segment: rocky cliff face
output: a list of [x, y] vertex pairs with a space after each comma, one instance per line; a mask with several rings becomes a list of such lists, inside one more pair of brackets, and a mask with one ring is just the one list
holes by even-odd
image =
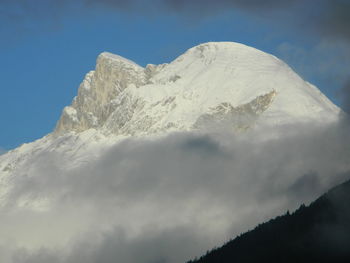
[[88, 73], [79, 88], [78, 94], [74, 99], [71, 106], [65, 107], [56, 128], [55, 133], [60, 134], [71, 131], [80, 132], [92, 128], [97, 128], [102, 126], [110, 116], [119, 106], [117, 99], [124, 90], [131, 86], [139, 87], [145, 83], [145, 76], [144, 69], [134, 63], [116, 55], [105, 52], [100, 54], [97, 60], [96, 70]]

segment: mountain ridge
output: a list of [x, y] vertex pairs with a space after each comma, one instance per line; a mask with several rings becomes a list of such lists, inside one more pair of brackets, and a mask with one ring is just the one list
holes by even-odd
[[[209, 42], [190, 49], [169, 64], [153, 65], [148, 65], [144, 68], [129, 60], [107, 52], [100, 54], [97, 60], [96, 70], [89, 72], [81, 85], [77, 96], [73, 101], [72, 105], [65, 108], [54, 132], [60, 134], [71, 131], [81, 132], [90, 128], [102, 129], [104, 133], [113, 133], [119, 135], [130, 135], [160, 133], [168, 131], [185, 130], [192, 130], [197, 127], [196, 123], [202, 114], [206, 114], [221, 103], [228, 103], [232, 107], [238, 107], [251, 102], [258, 97], [274, 91], [277, 96], [276, 106], [266, 112], [267, 117], [263, 122], [267, 120], [273, 125], [294, 122], [304, 119], [328, 121], [335, 120], [340, 110], [328, 100], [317, 88], [304, 81], [283, 62], [273, 56], [253, 48], [240, 44], [229, 42]], [[244, 126], [253, 127], [258, 119], [249, 118]], [[241, 119], [247, 116], [237, 116]]]
[[11, 174], [21, 173], [22, 167], [31, 167], [41, 155], [48, 151], [59, 153], [66, 169], [84, 164], [126, 138], [135, 137], [149, 138], [176, 132], [200, 132], [207, 133], [219, 131], [239, 133], [249, 130], [256, 130], [260, 137], [265, 139], [266, 132], [258, 132], [268, 130], [268, 137], [281, 136], [280, 127], [301, 123], [311, 123], [315, 125], [323, 125], [337, 121], [340, 109], [329, 101], [317, 88], [301, 79], [290, 67], [276, 57], [245, 45], [231, 42], [209, 42], [191, 48], [172, 62], [167, 64], [154, 65], [150, 64], [144, 68], [125, 58], [106, 52], [101, 53], [97, 59], [96, 69], [88, 73], [79, 87], [77, 95], [70, 106], [65, 107], [54, 131], [31, 143], [26, 143], [0, 156], [0, 171], [3, 185], [0, 189], [0, 199], [6, 197]]

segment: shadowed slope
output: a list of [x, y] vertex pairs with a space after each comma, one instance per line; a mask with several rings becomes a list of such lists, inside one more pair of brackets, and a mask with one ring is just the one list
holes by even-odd
[[246, 233], [229, 242], [220, 248], [215, 249], [205, 255], [198, 260], [190, 261], [192, 263], [249, 262], [350, 262], [350, 181], [347, 182], [333, 189], [318, 199], [307, 207], [303, 205], [294, 213], [281, 216], [260, 225], [253, 230]]

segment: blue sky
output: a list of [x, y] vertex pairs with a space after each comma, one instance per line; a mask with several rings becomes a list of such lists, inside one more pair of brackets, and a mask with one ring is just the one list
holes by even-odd
[[207, 41], [233, 41], [243, 43], [273, 54], [284, 60], [307, 80], [315, 84], [336, 103], [339, 104], [338, 93], [346, 74], [347, 57], [346, 46], [343, 41], [331, 41], [329, 37], [301, 32], [300, 28], [281, 22], [281, 15], [270, 14], [274, 18], [267, 18], [241, 8], [224, 8], [208, 14], [208, 8], [195, 12], [191, 10], [171, 11], [161, 8], [153, 7], [145, 13], [140, 9], [136, 9], [111, 6], [94, 6], [87, 8], [76, 5], [61, 6], [56, 9], [45, 5], [33, 8], [13, 5], [7, 0], [1, 0], [0, 5], [0, 67], [1, 87], [0, 119], [1, 123], [0, 142], [0, 149], [11, 149], [23, 143], [33, 141], [52, 131], [64, 106], [68, 105], [76, 94], [79, 85], [86, 73], [94, 68], [97, 55], [105, 50], [128, 58], [142, 65], [150, 63], [156, 64], [169, 62], [193, 46]]

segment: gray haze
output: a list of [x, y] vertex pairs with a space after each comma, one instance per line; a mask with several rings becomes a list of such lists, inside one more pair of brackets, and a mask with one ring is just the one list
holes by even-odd
[[263, 1], [253, 0], [192, 0], [188, 1], [184, 0], [153, 0], [149, 1], [141, 0], [80, 0], [73, 4], [69, 1], [65, 0], [36, 0], [35, 3], [30, 0], [19, 0], [15, 1], [7, 0], [0, 0], [0, 19], [10, 19], [14, 22], [19, 22], [26, 16], [41, 18], [45, 17], [50, 18], [59, 16], [75, 7], [79, 7], [79, 12], [98, 6], [104, 6], [121, 11], [135, 11], [143, 13], [150, 12], [174, 12], [192, 15], [196, 13], [199, 15], [209, 15], [237, 8], [245, 10], [279, 23], [284, 22], [296, 26], [304, 26], [299, 30], [306, 29], [312, 29], [311, 33], [315, 33], [324, 34], [345, 39], [350, 39], [350, 32], [348, 29], [350, 25], [350, 19], [348, 15], [350, 8], [350, 3], [346, 0], [320, 0], [316, 2], [311, 0], [267, 0]]
[[[298, 207], [301, 203], [313, 200], [331, 187], [350, 178], [350, 128], [343, 122], [329, 127], [291, 126], [281, 130], [286, 137], [282, 140], [277, 138], [262, 142], [255, 139], [258, 134], [252, 132], [239, 136], [228, 133], [205, 134], [179, 133], [156, 139], [129, 139], [110, 148], [94, 161], [69, 170], [57, 165], [61, 157], [53, 152], [48, 152], [37, 159], [37, 163], [27, 170], [34, 176], [29, 176], [23, 171], [21, 175], [13, 178], [14, 186], [7, 199], [7, 205], [1, 209], [0, 230], [0, 248], [5, 252], [0, 257], [2, 262], [21, 263], [59, 262], [63, 263], [146, 262], [183, 262], [212, 248], [270, 218]], [[24, 201], [31, 203], [47, 201], [47, 205], [40, 209], [17, 205]], [[266, 130], [267, 134], [274, 132]]]
[[348, 80], [347, 80], [342, 90], [341, 91], [341, 95], [340, 95], [342, 99], [343, 105], [343, 107], [344, 111], [350, 114], [350, 79]]

